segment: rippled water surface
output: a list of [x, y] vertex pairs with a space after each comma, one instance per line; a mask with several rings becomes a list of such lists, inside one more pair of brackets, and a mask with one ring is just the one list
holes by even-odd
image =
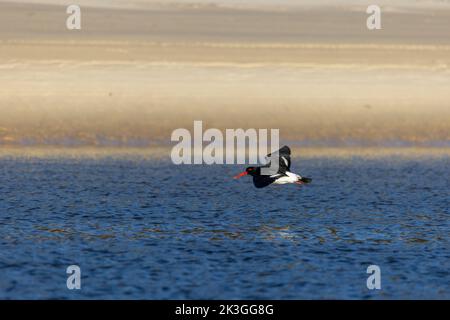
[[[313, 178], [313, 183], [307, 186], [285, 185], [256, 190], [249, 179], [232, 180], [232, 176], [241, 170], [243, 166], [175, 166], [167, 161], [132, 158], [75, 159], [41, 158], [0, 158], [0, 298], [51, 298], [232, 299], [376, 298], [450, 298], [449, 156], [423, 158], [386, 156], [382, 158], [340, 157], [311, 157], [304, 159], [294, 159], [293, 168], [301, 168], [300, 173]], [[80, 265], [82, 272], [82, 289], [70, 291], [66, 286], [66, 267], [73, 264]], [[371, 291], [366, 288], [367, 268], [372, 263], [381, 267], [382, 290]]]

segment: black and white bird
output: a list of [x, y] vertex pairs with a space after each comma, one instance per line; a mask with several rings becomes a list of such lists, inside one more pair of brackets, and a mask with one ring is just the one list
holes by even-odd
[[[300, 184], [310, 183], [312, 179], [300, 176], [300, 175], [290, 172], [291, 160], [291, 151], [288, 146], [284, 146], [277, 151], [267, 155], [267, 159], [269, 163], [263, 166], [255, 167], [247, 167], [245, 171], [233, 177], [237, 179], [248, 174], [253, 177], [253, 182], [256, 188], [262, 188], [272, 184], [287, 184], [291, 183]], [[271, 161], [278, 161], [279, 164], [277, 172], [270, 172]], [[262, 172], [261, 168], [268, 168], [262, 171], [269, 171], [267, 172]]]

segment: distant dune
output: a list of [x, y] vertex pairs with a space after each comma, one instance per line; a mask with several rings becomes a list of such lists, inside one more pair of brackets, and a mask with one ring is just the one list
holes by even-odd
[[[195, 8], [215, 7], [225, 8], [269, 10], [274, 10], [316, 8], [342, 8], [351, 9], [374, 4], [373, 0], [126, 0], [128, 1], [120, 0], [77, 0], [77, 5], [101, 8], [128, 9], [152, 9], [160, 7]], [[384, 7], [389, 10], [411, 10], [428, 8], [435, 9], [448, 8], [450, 5], [450, 0], [377, 0], [376, 4]], [[67, 0], [2, 0], [2, 2], [40, 4], [67, 5], [73, 3]]]
[[205, 127], [230, 128], [280, 128], [282, 140], [313, 147], [346, 146], [450, 146], [450, 4], [446, 1], [384, 2], [383, 30], [367, 31], [364, 2], [352, 1], [346, 6], [323, 1], [294, 6], [288, 1], [275, 2], [267, 0], [258, 8], [253, 1], [178, 1], [166, 2], [152, 1], [110, 2], [107, 8], [101, 2], [77, 1], [82, 7], [82, 31], [65, 30], [65, 1], [34, 1], [30, 4], [0, 1], [0, 144], [6, 146], [126, 146], [139, 147], [169, 144], [170, 132], [179, 127], [191, 128], [193, 120], [203, 120]]

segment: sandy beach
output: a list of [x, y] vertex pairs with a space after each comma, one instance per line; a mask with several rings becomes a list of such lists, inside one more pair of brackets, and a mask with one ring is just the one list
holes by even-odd
[[450, 4], [445, 2], [424, 2], [388, 4], [382, 14], [383, 30], [369, 31], [366, 27], [366, 4], [354, 2], [347, 6], [336, 6], [321, 2], [315, 5], [255, 5], [250, 1], [223, 2], [217, 1], [160, 2], [154, 1], [112, 2], [108, 7], [92, 1], [80, 2], [82, 13], [82, 29], [70, 31], [65, 28], [65, 1], [32, 1], [28, 3], [0, 1], [0, 143], [9, 146], [145, 146], [170, 143], [170, 132], [179, 127], [192, 128], [193, 120], [203, 120], [204, 127], [227, 128], [279, 128], [282, 140], [313, 147], [366, 146], [421, 146], [448, 147], [450, 143], [450, 35]]

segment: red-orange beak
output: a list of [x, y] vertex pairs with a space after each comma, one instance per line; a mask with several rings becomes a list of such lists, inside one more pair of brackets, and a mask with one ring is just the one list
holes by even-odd
[[245, 171], [235, 176], [234, 175], [234, 179], [237, 179], [248, 174], [247, 171]]

